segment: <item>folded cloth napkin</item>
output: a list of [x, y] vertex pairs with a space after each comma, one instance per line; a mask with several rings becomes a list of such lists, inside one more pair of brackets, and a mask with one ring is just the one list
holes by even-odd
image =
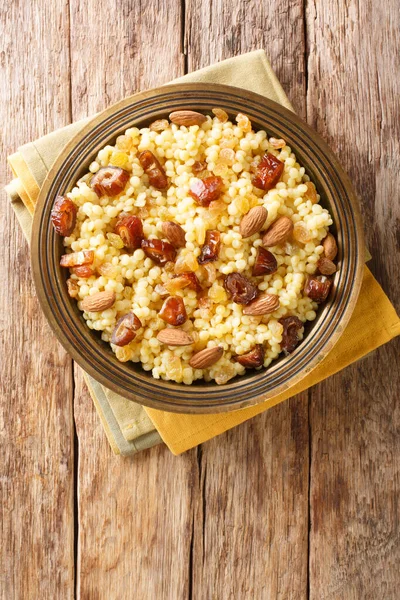
[[[179, 454], [235, 426], [328, 377], [400, 334], [400, 322], [390, 302], [366, 266], [359, 300], [352, 317], [345, 331], [331, 352], [316, 369], [300, 382], [283, 393], [256, 406], [228, 413], [200, 415], [174, 414], [146, 408], [127, 400], [105, 388], [85, 373], [85, 379], [114, 452], [127, 455], [159, 443], [162, 439], [174, 454]], [[6, 188], [16, 215], [26, 236], [30, 238], [32, 216], [39, 191], [48, 170], [63, 147], [90, 119], [85, 119], [23, 146], [9, 159], [15, 178]], [[185, 76], [175, 81], [216, 82], [248, 89], [263, 95], [287, 107], [292, 108], [263, 51], [259, 50], [220, 63]]]

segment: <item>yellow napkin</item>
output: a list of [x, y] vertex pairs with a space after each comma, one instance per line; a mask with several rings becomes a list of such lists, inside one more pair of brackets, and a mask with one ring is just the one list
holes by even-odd
[[[151, 409], [146, 409], [115, 394], [85, 374], [85, 378], [113, 450], [124, 455], [131, 454], [158, 443], [161, 437], [174, 454], [178, 454], [229, 429], [274, 405], [304, 390], [362, 357], [400, 333], [400, 322], [388, 299], [367, 268], [359, 300], [351, 320], [340, 340], [326, 359], [307, 377], [285, 393], [256, 406], [229, 413], [213, 415], [188, 415], [167, 413]], [[16, 177], [6, 188], [21, 226], [29, 240], [33, 210], [40, 187], [52, 163], [63, 147], [90, 119], [86, 119], [55, 132], [23, 147], [8, 159]], [[175, 81], [193, 81], [225, 83], [257, 92], [291, 109], [290, 104], [263, 51], [260, 50], [234, 58], [185, 76]], [[369, 323], [368, 330], [364, 330], [364, 323]]]

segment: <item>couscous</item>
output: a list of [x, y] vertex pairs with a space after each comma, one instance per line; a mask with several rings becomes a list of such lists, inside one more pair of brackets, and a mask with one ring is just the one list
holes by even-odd
[[100, 333], [102, 339], [110, 345], [118, 360], [138, 363], [154, 377], [186, 384], [202, 379], [222, 384], [252, 368], [266, 367], [283, 352], [291, 353], [302, 338], [304, 322], [316, 319], [318, 304], [327, 298], [335, 269], [336, 241], [328, 229], [333, 222], [329, 212], [320, 205], [316, 189], [286, 141], [270, 138], [264, 130], [254, 131], [248, 116], [240, 114], [232, 121], [222, 109], [214, 109], [212, 117], [191, 111], [179, 111], [144, 128], [132, 127], [100, 151], [91, 164], [89, 170], [66, 196], [57, 199], [53, 209], [53, 225], [64, 238], [65, 254], [60, 261], [69, 270], [68, 292], [78, 303], [88, 327]]

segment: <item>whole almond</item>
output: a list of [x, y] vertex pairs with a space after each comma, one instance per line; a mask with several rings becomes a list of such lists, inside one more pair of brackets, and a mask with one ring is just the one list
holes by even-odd
[[223, 348], [219, 346], [216, 347], [206, 348], [194, 354], [189, 361], [190, 366], [195, 369], [203, 369], [207, 368], [211, 366], [215, 363], [222, 357], [223, 353]]
[[323, 256], [318, 260], [317, 265], [319, 272], [323, 275], [331, 275], [336, 272], [336, 267], [335, 263], [331, 260]]
[[180, 329], [165, 328], [157, 334], [157, 339], [161, 342], [168, 345], [173, 346], [183, 346], [193, 344], [194, 342], [193, 338], [186, 332], [184, 330]]
[[185, 236], [185, 232], [182, 227], [178, 224], [172, 221], [165, 221], [162, 225], [162, 231], [165, 236], [172, 245], [176, 248], [183, 248], [186, 244]]
[[283, 216], [277, 219], [269, 226], [262, 239], [262, 246], [275, 246], [281, 244], [287, 240], [292, 232], [294, 227], [292, 220], [289, 217]]
[[182, 125], [188, 127], [188, 126], [197, 125], [199, 126], [206, 122], [207, 118], [206, 116], [200, 113], [194, 111], [188, 110], [173, 111], [169, 116], [170, 121], [175, 124], [180, 126]]
[[114, 291], [102, 291], [94, 294], [90, 296], [85, 297], [81, 304], [82, 309], [87, 312], [100, 312], [109, 308], [113, 305], [116, 299], [116, 295]]
[[326, 258], [332, 261], [335, 259], [338, 251], [337, 244], [334, 236], [330, 233], [329, 232], [322, 242], [322, 245], [324, 249], [324, 254]]
[[243, 314], [251, 316], [257, 316], [272, 313], [279, 308], [280, 303], [277, 295], [271, 294], [264, 294], [243, 308]]
[[267, 210], [262, 206], [256, 206], [251, 209], [247, 214], [242, 217], [240, 224], [240, 233], [244, 239], [250, 237], [261, 230], [267, 218], [268, 214]]

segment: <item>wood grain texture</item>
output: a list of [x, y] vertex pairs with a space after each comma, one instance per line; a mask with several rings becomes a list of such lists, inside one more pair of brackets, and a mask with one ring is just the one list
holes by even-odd
[[[204, 445], [199, 451], [199, 484], [200, 494], [196, 495], [193, 561], [193, 600], [205, 598], [271, 600], [301, 599], [307, 596], [308, 514], [308, 480], [309, 458], [307, 393], [302, 394]], [[280, 2], [279, 7], [271, 1], [261, 3], [240, 1], [233, 3], [224, 0], [196, 2], [189, 0], [186, 5], [185, 49], [187, 53], [189, 71], [194, 70], [235, 55], [263, 47], [286, 92], [299, 114], [305, 114], [305, 85], [304, 42], [302, 2]]]
[[185, 47], [189, 72], [201, 68], [230, 57], [261, 48], [265, 50], [275, 72], [297, 113], [301, 116], [305, 117], [305, 101], [306, 79], [304, 58], [305, 48], [303, 13], [303, 0], [283, 0], [277, 3], [273, 0], [254, 1], [249, 0], [186, 0]]
[[200, 495], [196, 493], [193, 564], [193, 599], [214, 598], [228, 600], [244, 599], [261, 600], [277, 599], [281, 600], [306, 598], [307, 592], [308, 518], [308, 419], [306, 399], [295, 398], [205, 444], [198, 450]]
[[[400, 388], [398, 361], [400, 345], [397, 340], [376, 351], [373, 355], [323, 383], [311, 392], [310, 426], [312, 434], [310, 563], [310, 598], [320, 600], [398, 598], [400, 545], [399, 516], [400, 413], [398, 403]], [[367, 243], [372, 255], [371, 268], [399, 310], [400, 272], [394, 265], [399, 264], [399, 245], [400, 205], [397, 198], [400, 181], [398, 166], [400, 129], [398, 102], [400, 87], [398, 58], [400, 15], [397, 2], [361, 2], [351, 0], [333, 5], [311, 2], [308, 7], [307, 20], [309, 45], [307, 110], [310, 123], [319, 130], [339, 156], [350, 175], [361, 198], [365, 217]]]
[[[94, 600], [106, 598], [125, 600], [132, 597], [145, 599], [186, 600], [189, 594], [189, 561], [192, 527], [192, 470], [196, 468], [195, 451], [177, 459], [162, 445], [129, 459], [113, 457], [78, 368], [76, 369], [75, 412], [79, 449], [79, 499], [78, 578], [77, 592], [80, 598]], [[71, 0], [72, 107], [74, 119], [91, 114], [134, 92], [159, 85], [183, 74], [183, 57], [181, 53], [181, 4], [177, 1], [168, 3], [156, 1], [115, 3]], [[96, 51], [89, 62], [80, 61], [90, 39], [96, 39]], [[154, 35], [158, 36], [156, 52]]]
[[[54, 338], [38, 305], [32, 281], [28, 246], [3, 191], [0, 206], [0, 307], [0, 379], [1, 401], [0, 431], [2, 442], [0, 486], [2, 512], [1, 519], [0, 598], [8, 600], [38, 598], [74, 598], [73, 516], [73, 476], [72, 369], [71, 360]], [[63, 0], [51, 2], [39, 1], [34, 5], [25, 2], [1, 3], [0, 11], [0, 100], [2, 137], [0, 167], [1, 188], [8, 182], [10, 174], [5, 157], [22, 144], [69, 122], [69, 77], [68, 36], [60, 39], [59, 28], [68, 33], [68, 7]]]
[[125, 600], [132, 598], [176, 600], [186, 600], [190, 591], [189, 562], [192, 529], [192, 506], [193, 472], [196, 468], [195, 450], [180, 457], [174, 457], [163, 444], [129, 458], [121, 459], [113, 455], [106, 441], [103, 430], [86, 387], [80, 374], [76, 373], [75, 415], [79, 444], [79, 530], [78, 534], [77, 595], [83, 600], [98, 600], [102, 599]]

